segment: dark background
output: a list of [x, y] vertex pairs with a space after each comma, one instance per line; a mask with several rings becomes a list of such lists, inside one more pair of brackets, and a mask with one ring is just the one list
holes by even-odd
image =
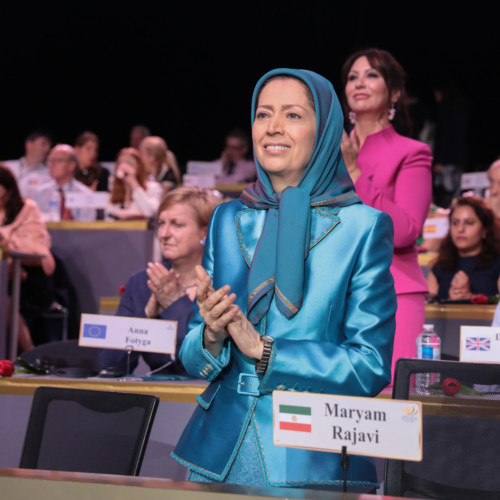
[[254, 85], [263, 73], [275, 67], [306, 68], [320, 73], [331, 80], [340, 96], [339, 76], [342, 62], [354, 49], [366, 46], [376, 46], [391, 51], [408, 72], [408, 90], [419, 104], [415, 111], [432, 106], [432, 87], [445, 76], [455, 83], [466, 100], [469, 115], [468, 148], [468, 171], [486, 168], [500, 153], [498, 111], [500, 82], [497, 17], [487, 2], [399, 2], [277, 1], [227, 2], [138, 2], [110, 4], [103, 2], [28, 3], [4, 1], [0, 7], [0, 89], [0, 160], [22, 156], [25, 136], [35, 128], [50, 128], [57, 142], [73, 143], [77, 133], [92, 129], [101, 138], [101, 160], [113, 160], [118, 150], [127, 144], [129, 130], [133, 124], [144, 123], [156, 134], [164, 137], [182, 165], [190, 159], [214, 160], [221, 151], [225, 133], [236, 126], [250, 130], [250, 100]]

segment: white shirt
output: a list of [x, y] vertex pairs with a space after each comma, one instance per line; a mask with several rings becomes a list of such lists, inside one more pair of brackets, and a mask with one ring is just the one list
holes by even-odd
[[48, 167], [44, 162], [34, 166], [29, 166], [26, 162], [25, 156], [17, 160], [10, 160], [3, 162], [12, 172], [16, 178], [20, 192], [23, 197], [33, 197], [33, 193], [37, 188], [37, 187], [51, 179]]
[[[140, 215], [150, 218], [156, 216], [163, 192], [162, 186], [158, 182], [149, 180], [147, 182], [146, 189], [139, 187], [132, 192], [132, 200], [127, 210], [140, 213]], [[113, 220], [113, 218], [109, 215], [123, 208], [120, 203], [108, 203], [105, 214], [105, 220]]]
[[[39, 207], [45, 220], [48, 220], [49, 214], [49, 205], [51, 196], [54, 192], [59, 190], [59, 186], [55, 180], [51, 178], [50, 180], [38, 186], [34, 189], [31, 197], [35, 200]], [[71, 212], [74, 220], [79, 221], [95, 221], [97, 217], [96, 209], [92, 208], [72, 208]], [[66, 197], [69, 193], [94, 193], [91, 189], [75, 179], [72, 179], [62, 187], [63, 191]]]

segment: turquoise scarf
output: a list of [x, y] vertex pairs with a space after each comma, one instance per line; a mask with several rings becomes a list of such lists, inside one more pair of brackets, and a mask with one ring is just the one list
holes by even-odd
[[258, 179], [244, 190], [240, 197], [242, 203], [252, 208], [268, 211], [264, 227], [257, 246], [248, 276], [248, 317], [255, 326], [267, 312], [274, 296], [278, 308], [286, 317], [291, 318], [300, 310], [303, 298], [305, 263], [309, 251], [311, 216], [311, 206], [341, 207], [361, 202], [355, 191], [343, 160], [340, 146], [343, 132], [343, 115], [339, 101], [331, 83], [323, 77], [311, 71], [281, 68], [270, 71], [259, 80], [254, 91], [252, 100], [251, 121], [253, 125], [259, 90], [270, 77], [278, 75], [288, 75], [299, 78], [311, 89], [315, 104], [317, 125], [315, 143], [311, 159], [297, 187], [288, 187], [280, 194], [274, 192], [269, 178], [256, 159]]

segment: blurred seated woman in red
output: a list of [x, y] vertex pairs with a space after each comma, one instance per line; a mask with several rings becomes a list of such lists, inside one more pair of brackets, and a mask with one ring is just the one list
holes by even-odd
[[[177, 321], [177, 354], [186, 334], [188, 323], [193, 314], [193, 302], [196, 293], [197, 279], [195, 267], [201, 263], [208, 224], [213, 211], [219, 200], [212, 191], [196, 187], [180, 187], [171, 191], [163, 198], [159, 207], [157, 221], [157, 236], [161, 248], [162, 262], [150, 262], [146, 269], [139, 271], [131, 276], [125, 286], [116, 315], [143, 318], [151, 318]], [[133, 373], [138, 364], [141, 354], [153, 373], [187, 375], [177, 355], [173, 359], [170, 354], [133, 351], [130, 355], [124, 350], [103, 349], [99, 354], [99, 361], [103, 369], [111, 369], [118, 373]]]
[[474, 295], [479, 294], [490, 296], [498, 294], [500, 287], [500, 257], [494, 215], [481, 198], [468, 196], [458, 198], [451, 208], [449, 216], [450, 226], [448, 234], [442, 242], [436, 259], [432, 264], [427, 280], [430, 296], [442, 300], [468, 300]]
[[[33, 347], [33, 341], [26, 321], [38, 312], [50, 306], [54, 299], [54, 295], [50, 277], [55, 271], [55, 260], [51, 252], [51, 238], [48, 232], [37, 204], [30, 198], [22, 198], [15, 178], [9, 168], [4, 165], [0, 164], [0, 247], [8, 252], [18, 252], [43, 255], [43, 258], [29, 259], [22, 259], [21, 280], [20, 307], [18, 338], [20, 351], [24, 351]], [[10, 301], [6, 310], [10, 311], [11, 306]]]
[[162, 195], [162, 189], [160, 184], [154, 180], [149, 179], [142, 159], [138, 151], [135, 148], [127, 147], [120, 150], [117, 156], [116, 164], [109, 202], [106, 210], [105, 219], [151, 218], [156, 216], [157, 211]]

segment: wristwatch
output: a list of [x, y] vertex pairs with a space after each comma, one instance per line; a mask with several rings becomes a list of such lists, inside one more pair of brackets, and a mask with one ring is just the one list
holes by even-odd
[[257, 374], [261, 374], [265, 373], [269, 363], [271, 355], [274, 342], [274, 338], [266, 335], [262, 335], [260, 339], [263, 344], [263, 353], [261, 359], [256, 361], [255, 367]]

